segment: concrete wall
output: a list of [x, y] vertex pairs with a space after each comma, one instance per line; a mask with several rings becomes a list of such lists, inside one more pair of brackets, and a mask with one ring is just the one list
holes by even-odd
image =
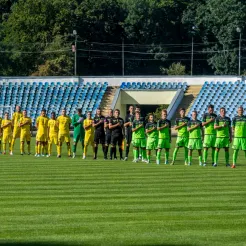
[[127, 104], [138, 104], [153, 105], [166, 104], [170, 104], [177, 91], [172, 90], [168, 91], [150, 91], [146, 90], [138, 91], [131, 90], [133, 91], [128, 91], [122, 90], [121, 93], [121, 103], [126, 105]]
[[84, 76], [78, 77], [60, 77], [54, 76], [52, 77], [0, 77], [0, 83], [5, 82], [35, 82], [62, 82], [60, 83], [67, 82], [102, 82], [100, 83], [108, 82], [110, 86], [120, 86], [122, 82], [186, 82], [190, 85], [200, 85], [207, 81], [224, 81], [228, 82], [230, 81], [234, 82], [242, 79], [242, 77], [236, 76], [131, 76], [119, 77], [121, 76], [114, 77], [110, 76], [100, 77], [82, 77]]

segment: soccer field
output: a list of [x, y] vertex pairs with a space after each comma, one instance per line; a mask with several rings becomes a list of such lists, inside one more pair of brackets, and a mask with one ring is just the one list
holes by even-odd
[[[153, 159], [152, 164], [117, 161], [104, 161], [101, 154], [98, 160], [94, 161], [90, 158], [82, 160], [80, 155], [75, 159], [70, 159], [64, 154], [61, 159], [29, 156], [20, 156], [16, 150], [14, 156], [0, 156], [0, 187], [1, 191], [0, 210], [0, 245], [10, 245], [23, 243], [27, 244], [42, 243], [46, 245], [245, 245], [246, 239], [246, 167], [244, 153], [240, 151], [239, 162], [236, 169], [226, 168], [224, 164], [224, 152], [221, 150], [219, 166], [214, 169], [210, 164], [206, 167], [199, 167], [196, 152], [192, 166], [184, 166], [182, 149], [174, 166], [164, 165], [157, 166]], [[20, 148], [17, 142], [15, 149]], [[63, 153], [67, 148], [63, 146]]]

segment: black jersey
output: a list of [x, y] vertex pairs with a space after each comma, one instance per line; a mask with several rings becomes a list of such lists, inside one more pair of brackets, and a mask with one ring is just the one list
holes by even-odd
[[101, 115], [99, 116], [96, 115], [94, 118], [94, 124], [96, 124], [100, 122], [101, 121], [102, 121], [99, 125], [95, 127], [95, 131], [98, 132], [103, 132], [104, 134], [104, 123], [105, 117]]
[[[127, 114], [125, 118], [125, 123], [127, 123], [131, 122], [132, 123], [134, 119], [134, 115], [132, 114]], [[126, 134], [132, 134], [132, 126], [127, 126], [126, 129]]]
[[112, 136], [115, 135], [122, 135], [122, 129], [124, 124], [124, 120], [122, 118], [118, 117], [119, 118], [113, 117], [112, 117], [109, 122], [110, 124], [115, 125], [119, 123], [120, 123], [120, 125], [112, 129], [111, 128]]
[[[104, 122], [107, 124], [109, 124], [111, 119], [112, 119], [112, 116], [107, 116], [106, 118], [105, 116]], [[106, 127], [106, 135], [111, 135], [111, 130], [108, 128], [110, 127]]]

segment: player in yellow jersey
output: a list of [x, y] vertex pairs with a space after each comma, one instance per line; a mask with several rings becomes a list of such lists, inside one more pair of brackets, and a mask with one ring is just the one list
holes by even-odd
[[[0, 126], [0, 153], [1, 155], [1, 150], [2, 136], [2, 130]], [[2, 120], [1, 116], [0, 119], [0, 125], [1, 127]]]
[[12, 145], [11, 147], [12, 151], [11, 154], [13, 154], [13, 152], [15, 141], [18, 138], [20, 138], [20, 134], [21, 130], [19, 126], [19, 121], [22, 116], [21, 107], [17, 105], [16, 108], [16, 110], [12, 117], [12, 124], [14, 128], [13, 131]]
[[[40, 157], [41, 154], [41, 152], [43, 157], [44, 155], [45, 154], [48, 158], [48, 154], [49, 153], [44, 153], [47, 152], [46, 145], [47, 147], [48, 131], [48, 118], [46, 115], [46, 110], [43, 109], [41, 112], [41, 115], [37, 118], [36, 123], [37, 131], [36, 140], [38, 145], [37, 152], [37, 157]], [[42, 151], [41, 150], [42, 147]]]
[[28, 150], [28, 155], [30, 155], [30, 149], [31, 133], [32, 122], [31, 118], [27, 116], [27, 111], [25, 110], [24, 109], [22, 118], [20, 118], [19, 122], [19, 126], [21, 130], [20, 135], [20, 147], [21, 155], [25, 154], [24, 153], [24, 147], [25, 141], [27, 142]]
[[[54, 143], [57, 147], [58, 143], [58, 127], [57, 125], [55, 112], [52, 112], [51, 114], [51, 118], [48, 122], [48, 157], [52, 156], [51, 155], [52, 149], [52, 144]], [[57, 150], [58, 152], [58, 149]]]
[[62, 111], [62, 115], [57, 118], [57, 125], [59, 130], [58, 135], [58, 153], [57, 157], [60, 158], [61, 158], [61, 155], [62, 143], [65, 141], [67, 145], [68, 156], [72, 158], [71, 153], [70, 138], [70, 134], [69, 129], [72, 121], [70, 117], [66, 115], [66, 111], [64, 108]]
[[13, 120], [9, 119], [9, 113], [6, 112], [4, 115], [4, 119], [2, 120], [1, 127], [3, 133], [2, 137], [3, 149], [3, 153], [5, 156], [6, 152], [6, 148], [7, 142], [9, 145], [9, 152], [11, 155], [11, 150], [12, 134], [12, 121]]
[[91, 145], [93, 149], [93, 154], [94, 152], [94, 134], [93, 119], [91, 117], [91, 112], [87, 112], [87, 117], [85, 120], [84, 119], [83, 126], [85, 130], [85, 135], [84, 146], [84, 150], [83, 159], [87, 158], [86, 157], [88, 146]]

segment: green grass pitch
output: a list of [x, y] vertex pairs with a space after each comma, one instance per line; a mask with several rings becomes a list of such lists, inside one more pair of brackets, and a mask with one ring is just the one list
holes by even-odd
[[61, 159], [29, 156], [20, 156], [17, 142], [14, 156], [0, 156], [0, 245], [136, 245], [246, 245], [246, 164], [244, 153], [240, 151], [239, 162], [236, 169], [226, 168], [224, 164], [224, 152], [221, 150], [219, 166], [215, 169], [209, 164], [206, 168], [198, 165], [197, 153], [195, 153], [192, 167], [184, 166], [183, 155], [183, 149], [179, 151], [177, 163], [173, 166], [163, 165], [157, 166], [153, 160], [151, 164], [131, 162], [132, 158], [128, 161], [103, 161], [100, 147], [98, 160], [93, 161], [90, 154], [87, 160], [82, 160], [80, 155], [75, 159], [68, 159], [65, 153], [67, 147], [63, 146], [63, 155]]

